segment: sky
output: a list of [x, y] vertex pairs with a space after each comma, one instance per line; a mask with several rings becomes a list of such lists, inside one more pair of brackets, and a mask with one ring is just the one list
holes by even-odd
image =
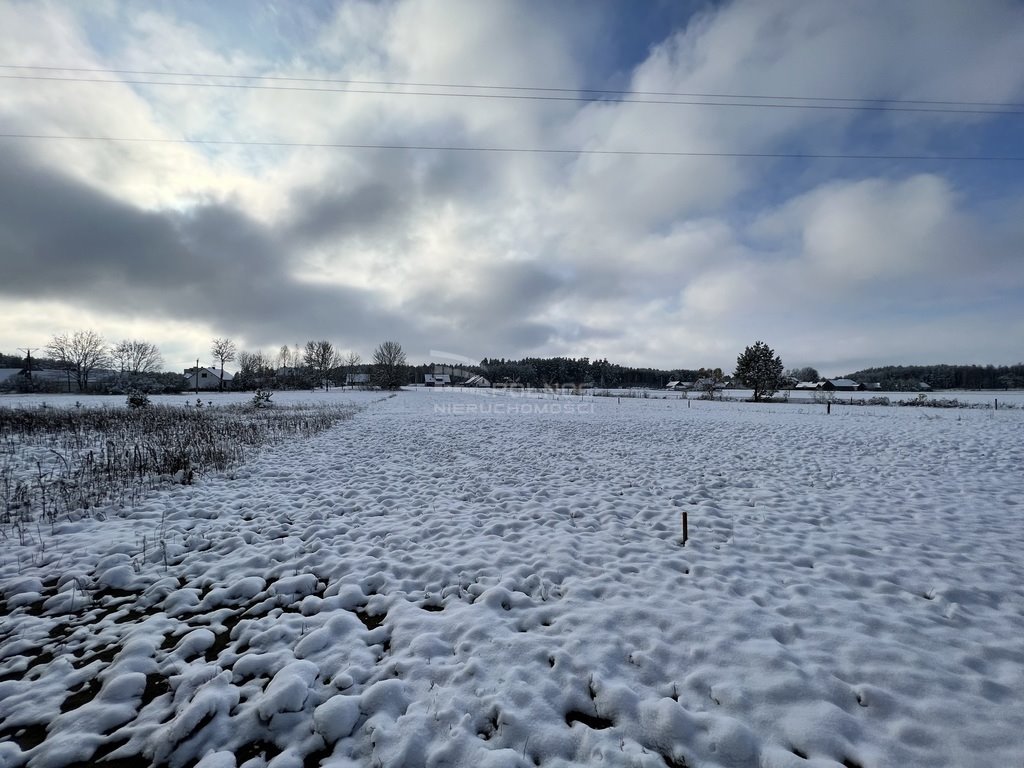
[[[54, 334], [92, 328], [109, 340], [142, 339], [159, 344], [168, 370], [211, 360], [210, 339], [229, 336], [242, 348], [276, 354], [279, 347], [324, 338], [367, 359], [383, 340], [399, 340], [411, 362], [562, 355], [665, 368], [734, 367], [737, 354], [757, 339], [772, 345], [787, 367], [813, 366], [830, 376], [884, 364], [1016, 363], [1024, 357], [1024, 3], [1012, 2], [738, 0], [724, 3], [608, 0], [395, 0], [391, 2], [59, 2], [6, 0], [0, 6], [0, 350], [45, 346]], [[567, 151], [445, 151], [442, 147]]]

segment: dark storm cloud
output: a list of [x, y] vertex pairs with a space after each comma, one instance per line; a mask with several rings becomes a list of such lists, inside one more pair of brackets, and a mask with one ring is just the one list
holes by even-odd
[[291, 197], [295, 213], [288, 227], [289, 233], [297, 242], [310, 244], [362, 236], [374, 236], [407, 220], [411, 210], [411, 192], [406, 188], [381, 181], [371, 181], [349, 189], [326, 189], [319, 187], [306, 187], [295, 192]]
[[559, 328], [541, 319], [547, 308], [566, 295], [571, 285], [563, 278], [535, 262], [508, 262], [491, 265], [484, 269], [475, 265], [469, 275], [462, 275], [458, 266], [452, 268], [450, 285], [425, 289], [406, 304], [415, 316], [432, 316], [439, 319], [430, 339], [434, 348], [450, 350], [474, 359], [494, 355], [503, 350], [520, 352], [539, 348], [558, 338]]
[[298, 281], [288, 273], [289, 252], [271, 232], [239, 211], [223, 204], [202, 205], [185, 212], [147, 212], [115, 200], [102, 192], [7, 151], [0, 160], [0, 294], [19, 299], [66, 299], [100, 310], [204, 321], [259, 343], [340, 333], [350, 338], [396, 335], [406, 324], [398, 314], [381, 309], [380, 298], [370, 291]]
[[493, 265], [483, 270], [476, 266], [469, 267], [470, 273], [464, 276], [458, 264], [452, 267], [449, 285], [425, 289], [410, 302], [410, 307], [419, 312], [429, 313], [433, 311], [441, 316], [475, 318], [480, 322], [488, 322], [496, 326], [513, 325], [530, 328], [529, 335], [535, 335], [539, 327], [533, 320], [544, 308], [558, 299], [567, 287], [566, 282], [552, 272], [533, 262], [511, 263], [507, 262]]
[[[289, 193], [291, 215], [286, 224], [285, 241], [311, 245], [357, 239], [397, 239], [419, 212], [439, 209], [450, 203], [481, 208], [490, 203], [502, 205], [508, 166], [513, 158], [485, 153], [392, 151], [358, 150], [346, 162], [329, 165], [320, 178]], [[468, 146], [487, 142], [466, 135], [464, 127], [453, 121], [431, 122], [418, 128], [416, 141], [426, 144]], [[407, 135], [394, 132], [383, 132], [381, 142], [399, 144], [410, 143]]]
[[134, 278], [161, 282], [174, 276], [175, 266], [188, 256], [176, 235], [174, 224], [163, 216], [140, 211], [106, 196], [86, 186], [34, 165], [18, 153], [8, 150], [0, 153], [0, 268], [3, 274], [0, 291], [18, 297], [63, 297], [70, 291], [82, 291], [121, 281], [132, 282]]

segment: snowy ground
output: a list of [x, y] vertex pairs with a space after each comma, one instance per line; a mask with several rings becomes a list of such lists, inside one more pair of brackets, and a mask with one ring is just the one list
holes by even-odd
[[[0, 394], [0, 407], [37, 407], [43, 405], [60, 408], [75, 407], [127, 407], [127, 398], [123, 395], [108, 395], [40, 394]], [[383, 396], [378, 391], [338, 388], [329, 391], [289, 390], [273, 392], [271, 399], [272, 404], [287, 405], [327, 404], [331, 405], [364, 404], [378, 400]], [[154, 404], [194, 406], [197, 399], [201, 400], [203, 407], [230, 404], [251, 404], [253, 392], [201, 392], [197, 395], [190, 392], [168, 395], [152, 395], [148, 398]]]
[[[850, 407], [826, 416], [823, 407], [601, 398], [499, 396], [418, 390], [370, 404], [353, 419], [306, 442], [270, 450], [238, 472], [158, 492], [130, 516], [61, 524], [42, 553], [0, 541], [0, 766], [100, 765], [305, 766], [763, 766], [1021, 766], [1024, 747], [1024, 451], [1024, 412]], [[688, 512], [691, 540], [682, 547], [679, 515]]]

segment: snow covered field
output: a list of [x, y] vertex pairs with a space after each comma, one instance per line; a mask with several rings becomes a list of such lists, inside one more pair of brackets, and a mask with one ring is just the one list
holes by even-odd
[[[417, 390], [384, 400], [351, 392], [366, 407], [350, 420], [307, 441], [270, 449], [235, 473], [157, 492], [130, 515], [62, 523], [30, 552], [11, 539], [0, 542], [0, 766], [137, 765], [203, 766], [583, 766], [823, 768], [827, 766], [1013, 766], [1024, 759], [1024, 412], [853, 407], [826, 414], [821, 406], [506, 395]], [[682, 546], [679, 514], [688, 512], [690, 540]]]
[[[955, 400], [962, 405], [994, 407], [997, 400], [1000, 407], [1024, 408], [1024, 389], [1008, 390], [940, 390], [926, 393], [875, 391], [843, 392], [820, 392], [793, 390], [785, 390], [775, 394], [776, 398], [788, 396], [790, 404], [825, 403], [831, 394], [832, 403], [841, 405], [852, 401], [856, 404], [884, 397], [894, 406], [903, 401], [915, 401], [923, 395], [926, 401], [940, 401]], [[680, 392], [669, 390], [647, 390], [647, 397], [668, 399], [681, 398], [700, 399], [702, 393], [698, 391]], [[716, 399], [733, 400], [748, 400], [753, 398], [753, 390], [728, 389], [716, 393]], [[608, 390], [612, 395], [620, 394], [624, 396], [643, 397], [644, 390]], [[601, 393], [600, 389], [593, 392]]]

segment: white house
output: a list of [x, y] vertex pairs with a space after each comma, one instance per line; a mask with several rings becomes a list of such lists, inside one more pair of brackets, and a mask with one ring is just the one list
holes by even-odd
[[[184, 370], [184, 375], [186, 382], [186, 387], [190, 389], [209, 390], [220, 389], [221, 382], [219, 369], [208, 367], [202, 367], [197, 369], [194, 367]], [[234, 375], [225, 370], [223, 379], [225, 388], [229, 387]]]

